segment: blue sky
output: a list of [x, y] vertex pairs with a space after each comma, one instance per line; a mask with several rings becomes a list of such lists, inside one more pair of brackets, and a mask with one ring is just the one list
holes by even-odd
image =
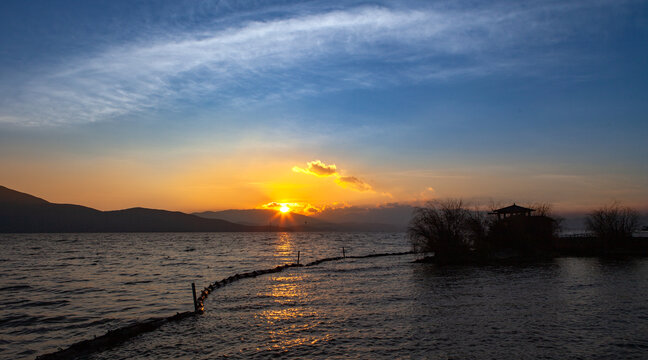
[[[196, 210], [237, 206], [230, 200], [194, 203], [177, 200], [188, 186], [218, 194], [233, 181], [265, 184], [256, 189], [260, 202], [272, 199], [272, 184], [293, 182], [297, 188], [304, 180], [289, 169], [317, 159], [332, 164], [371, 185], [373, 193], [331, 193], [330, 203], [369, 204], [418, 201], [423, 197], [460, 197], [553, 202], [564, 208], [581, 208], [614, 200], [640, 205], [648, 203], [648, 169], [645, 142], [648, 131], [648, 5], [645, 1], [600, 1], [498, 1], [485, 3], [470, 1], [311, 2], [199, 1], [2, 1], [0, 11], [0, 162], [7, 171], [0, 177], [1, 183], [55, 199], [82, 202], [102, 208], [145, 205]], [[208, 166], [240, 177], [201, 173]], [[99, 166], [113, 182], [99, 181], [95, 166]], [[307, 198], [283, 194], [284, 200], [308, 202]], [[48, 185], [34, 179], [49, 175], [57, 179]], [[103, 198], [92, 194], [99, 187], [108, 192]], [[286, 169], [281, 180], [268, 175]], [[251, 207], [256, 200], [249, 198], [240, 206]], [[211, 181], [195, 185], [202, 174]], [[179, 181], [178, 174], [192, 174]], [[115, 174], [128, 174], [115, 181]]]

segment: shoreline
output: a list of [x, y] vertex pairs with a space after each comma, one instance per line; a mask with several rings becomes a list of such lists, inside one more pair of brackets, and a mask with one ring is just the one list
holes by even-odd
[[610, 258], [635, 258], [648, 256], [648, 237], [634, 237], [613, 248], [606, 247], [603, 241], [592, 236], [569, 236], [555, 239], [553, 243], [553, 249], [532, 254], [518, 252], [508, 249], [486, 253], [480, 253], [475, 251], [446, 258], [438, 258], [433, 255], [417, 259], [413, 263], [432, 263], [440, 265], [500, 265], [519, 264], [565, 257], [587, 257]]

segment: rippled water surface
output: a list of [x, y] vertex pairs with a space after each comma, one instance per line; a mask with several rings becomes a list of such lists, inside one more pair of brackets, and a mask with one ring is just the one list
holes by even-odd
[[[648, 259], [602, 260], [591, 258], [564, 258], [521, 266], [449, 267], [410, 263], [414, 258], [410, 255], [379, 258], [348, 259], [241, 280], [211, 293], [205, 304], [205, 315], [166, 325], [110, 350], [92, 355], [91, 359], [168, 358], [212, 359], [221, 357], [244, 358], [294, 357], [299, 358], [628, 358], [648, 358]], [[343, 245], [350, 256], [410, 250], [403, 234], [313, 233], [213, 233], [205, 234], [111, 234], [1, 235], [0, 326], [0, 358], [29, 358], [152, 316], [165, 316], [192, 309], [190, 282], [195, 281], [198, 288], [233, 274], [267, 268], [296, 260], [296, 252], [301, 250], [301, 262], [340, 255]]]

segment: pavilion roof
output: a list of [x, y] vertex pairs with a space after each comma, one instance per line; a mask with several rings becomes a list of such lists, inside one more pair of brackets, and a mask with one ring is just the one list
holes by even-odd
[[499, 209], [493, 210], [492, 214], [510, 214], [525, 213], [534, 211], [536, 210], [524, 207], [519, 206], [514, 203], [513, 205], [509, 206]]

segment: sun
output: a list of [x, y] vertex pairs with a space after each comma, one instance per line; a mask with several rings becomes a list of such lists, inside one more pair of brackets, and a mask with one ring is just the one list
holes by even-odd
[[279, 210], [282, 213], [286, 213], [290, 212], [290, 208], [287, 205], [283, 204], [282, 205]]

